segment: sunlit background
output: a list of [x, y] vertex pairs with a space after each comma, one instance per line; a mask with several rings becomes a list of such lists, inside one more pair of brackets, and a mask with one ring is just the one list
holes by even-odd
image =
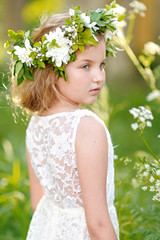
[[[8, 37], [8, 29], [12, 29], [16, 31], [21, 29], [25, 31], [30, 30], [39, 25], [39, 19], [42, 14], [65, 12], [73, 6], [80, 5], [82, 10], [104, 8], [105, 4], [112, 1], [97, 0], [16, 0], [0, 0], [0, 95], [0, 194], [0, 240], [21, 240], [25, 238], [29, 223], [32, 213], [30, 204], [29, 187], [27, 168], [25, 157], [25, 131], [27, 124], [21, 114], [17, 117], [8, 98], [9, 91], [4, 88], [8, 85], [9, 69], [9, 59], [3, 46]], [[138, 133], [132, 131], [131, 127], [132, 119], [129, 113], [129, 108], [147, 104], [146, 97], [150, 91], [149, 88], [124, 50], [116, 54], [116, 58], [108, 57], [106, 67], [106, 82], [107, 84], [105, 100], [102, 111], [104, 111], [103, 115], [112, 137], [113, 144], [115, 146], [115, 153], [118, 157], [127, 156], [133, 160], [129, 165], [120, 164], [116, 169], [116, 175], [117, 179], [127, 175], [132, 168], [135, 160], [135, 152], [140, 150], [146, 151], [146, 148]], [[126, 240], [133, 239], [150, 239], [140, 233], [134, 233], [135, 229], [139, 229], [141, 223], [143, 229], [147, 230], [149, 225], [157, 237], [151, 239], [160, 239], [160, 234], [159, 229], [160, 223], [158, 219], [154, 221], [156, 213], [160, 215], [160, 208], [151, 200], [151, 196], [147, 193], [139, 190], [131, 196], [126, 203], [126, 207], [120, 210], [120, 215], [121, 239]], [[160, 5], [160, 0], [145, 0], [141, 1], [147, 6], [146, 16], [144, 18], [137, 15], [131, 43], [131, 47], [135, 55], [139, 55], [145, 43], [151, 41], [160, 44], [160, 17], [159, 13]], [[160, 111], [155, 111], [156, 116], [152, 128], [147, 130], [145, 137], [149, 139], [153, 151], [159, 155], [159, 148], [160, 140], [154, 140], [160, 132]], [[132, 172], [131, 176], [123, 181], [117, 197], [117, 207], [123, 202], [124, 196], [133, 188], [132, 184], [132, 180], [136, 178], [136, 173]], [[124, 0], [117, 0], [117, 3], [123, 6], [128, 10], [130, 1]], [[153, 67], [160, 64], [160, 58], [156, 57]], [[160, 76], [157, 82], [157, 87], [160, 88]], [[157, 109], [159, 105], [152, 104], [153, 109]], [[140, 209], [146, 209], [146, 211], [140, 211]], [[148, 212], [150, 208], [152, 211]]]

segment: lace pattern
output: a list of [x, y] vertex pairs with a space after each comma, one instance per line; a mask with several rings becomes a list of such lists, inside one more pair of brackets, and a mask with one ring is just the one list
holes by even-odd
[[[43, 188], [46, 197], [41, 201], [36, 210], [31, 223], [27, 239], [48, 239], [62, 240], [73, 239], [86, 240], [90, 239], [87, 229], [83, 207], [80, 184], [78, 176], [78, 171], [76, 162], [75, 143], [77, 129], [80, 122], [81, 118], [87, 116], [96, 118], [99, 121], [105, 126], [105, 125], [100, 118], [89, 110], [77, 110], [73, 112], [59, 113], [49, 116], [42, 117], [36, 116], [32, 117], [26, 132], [26, 142], [27, 148], [30, 154], [32, 166]], [[113, 156], [113, 148], [110, 136], [108, 131], [105, 127], [108, 141], [108, 161], [107, 184], [106, 189], [108, 206], [113, 206], [114, 196], [114, 179]], [[113, 215], [111, 210], [110, 212], [111, 220], [113, 221], [113, 225], [118, 229], [118, 221], [117, 221], [115, 209]], [[37, 233], [36, 227], [40, 230], [40, 226], [45, 227], [44, 233], [47, 237], [42, 238], [42, 233], [40, 236], [41, 238], [36, 237], [38, 233]], [[72, 214], [65, 215], [65, 211], [67, 208], [67, 211], [71, 210]], [[50, 231], [49, 228], [53, 229], [52, 238], [49, 238]], [[53, 209], [53, 213], [50, 217], [50, 209]], [[44, 219], [49, 222], [48, 227], [46, 224]], [[71, 238], [72, 232], [74, 237]], [[71, 234], [68, 238], [67, 234]], [[68, 229], [67, 233], [65, 229]], [[46, 201], [45, 199], [50, 199]]]

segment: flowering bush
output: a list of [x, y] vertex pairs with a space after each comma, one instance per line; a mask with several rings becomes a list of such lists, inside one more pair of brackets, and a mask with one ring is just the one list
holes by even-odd
[[[136, 135], [135, 130], [141, 138], [145, 150], [138, 149], [132, 156], [115, 156], [116, 198], [116, 203], [118, 211], [118, 215], [120, 228], [120, 238], [124, 240], [133, 239], [137, 240], [138, 239], [149, 240], [153, 239], [156, 240], [160, 239], [160, 232], [157, 227], [159, 225], [159, 221], [156, 216], [160, 212], [160, 208], [158, 206], [160, 199], [160, 154], [155, 153], [150, 145], [152, 145], [157, 141], [159, 141], [160, 135], [159, 131], [156, 138], [151, 134], [147, 141], [147, 131], [151, 131], [159, 116], [160, 92], [157, 81], [160, 75], [160, 64], [156, 64], [155, 61], [160, 55], [160, 45], [151, 41], [145, 44], [139, 56], [136, 56], [130, 46], [132, 40], [133, 32], [136, 16], [138, 13], [141, 17], [145, 17], [146, 7], [142, 2], [135, 0], [129, 3], [130, 9], [128, 12], [123, 7], [123, 13], [127, 14], [128, 25], [126, 21], [122, 21], [119, 27], [117, 36], [113, 37], [117, 46], [124, 49], [128, 56], [139, 72], [142, 78], [146, 82], [151, 92], [146, 96], [145, 103], [142, 103], [141, 106], [132, 106], [129, 112], [133, 116], [134, 122], [130, 124], [132, 129], [134, 132], [132, 134]], [[148, 209], [144, 207], [142, 202], [141, 206], [139, 201], [143, 201], [145, 198], [148, 199]], [[126, 169], [127, 175], [123, 176]], [[121, 108], [120, 103], [118, 108]], [[119, 172], [121, 168], [122, 173]]]

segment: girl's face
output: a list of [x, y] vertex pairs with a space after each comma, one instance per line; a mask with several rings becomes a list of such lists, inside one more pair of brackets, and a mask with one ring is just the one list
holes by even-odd
[[98, 45], [94, 46], [89, 46], [85, 48], [84, 52], [77, 51], [76, 56], [77, 56], [75, 61], [70, 63], [66, 66], [67, 82], [63, 78], [59, 78], [56, 84], [60, 93], [63, 96], [64, 100], [74, 105], [86, 104], [90, 104], [96, 101], [97, 96], [102, 88], [105, 82], [105, 73], [104, 69], [105, 59], [105, 49], [106, 49], [104, 40], [101, 40]]

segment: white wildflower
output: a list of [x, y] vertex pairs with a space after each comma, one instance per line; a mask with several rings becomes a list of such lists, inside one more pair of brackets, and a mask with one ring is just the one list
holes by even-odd
[[[57, 67], [58, 67], [62, 66], [62, 62], [63, 63], [67, 64], [70, 58], [70, 54], [74, 51], [71, 49], [72, 41], [64, 37], [64, 32], [59, 28], [57, 28], [56, 31], [52, 32], [49, 32], [49, 34], [45, 34], [46, 37], [48, 42], [47, 46], [48, 50], [46, 53], [46, 57], [50, 58], [51, 56], [53, 62], [55, 61]], [[54, 38], [59, 47], [49, 47], [49, 43], [51, 43]]]
[[[157, 194], [154, 196], [153, 196], [152, 200], [155, 201], [160, 201], [160, 199], [159, 199]], [[160, 196], [159, 195], [159, 197], [160, 197]]]
[[116, 8], [114, 8], [111, 10], [119, 16], [124, 15], [126, 11], [126, 8], [125, 8], [118, 4], [116, 4]]
[[139, 116], [140, 112], [140, 110], [136, 108], [133, 108], [128, 111], [134, 116], [132, 117], [137, 118]]
[[160, 46], [153, 42], [149, 42], [145, 44], [144, 45], [144, 53], [147, 55], [155, 55], [156, 54], [160, 55]]
[[70, 16], [74, 16], [75, 14], [75, 13], [74, 9], [71, 9], [70, 7], [69, 12]]
[[[116, 4], [116, 8], [114, 8], [112, 9], [113, 13], [117, 15], [118, 17], [124, 15], [126, 11], [126, 8], [123, 7], [118, 4]], [[117, 18], [115, 22], [116, 27], [121, 28], [125, 27], [127, 25], [126, 21], [122, 20], [124, 21], [117, 21]]]
[[147, 121], [146, 124], [147, 127], [152, 127], [152, 123], [149, 121]]
[[155, 191], [155, 187], [154, 186], [150, 186], [149, 192], [150, 190], [150, 192], [154, 192]]
[[19, 60], [23, 63], [26, 63], [28, 67], [31, 67], [33, 60], [31, 57], [29, 57], [32, 51], [32, 48], [28, 39], [26, 39], [25, 42], [25, 47], [22, 48], [18, 46], [14, 46], [14, 49], [17, 50], [13, 53], [18, 56]]
[[160, 176], [160, 170], [157, 170], [156, 173], [157, 176]]
[[138, 14], [142, 17], [145, 17], [145, 15], [144, 11], [148, 10], [147, 9], [146, 5], [144, 3], [140, 2], [137, 0], [133, 0], [129, 5], [132, 9], [133, 7], [133, 11], [137, 14]]
[[139, 127], [138, 123], [134, 123], [130, 125], [132, 126], [131, 127], [134, 131], [138, 129]]
[[125, 158], [124, 161], [124, 165], [126, 165], [131, 162], [132, 162], [132, 159], [128, 158]]
[[[155, 184], [156, 189], [158, 190], [158, 188], [160, 192], [160, 180], [157, 180]], [[158, 171], [159, 171], [159, 170], [158, 169]]]
[[148, 176], [148, 172], [146, 170], [144, 173], [143, 171], [143, 176], [146, 177]]
[[153, 180], [155, 180], [153, 176], [151, 176], [149, 180], [151, 183], [155, 181]]
[[114, 155], [114, 160], [117, 160], [118, 159], [118, 155]]
[[160, 138], [160, 134], [156, 137], [159, 138]]
[[143, 186], [142, 189], [144, 191], [148, 190], [147, 189], [147, 186]]
[[146, 99], [148, 100], [146, 101], [152, 101], [152, 100], [160, 98], [160, 90], [155, 90], [150, 93], [148, 95]]

